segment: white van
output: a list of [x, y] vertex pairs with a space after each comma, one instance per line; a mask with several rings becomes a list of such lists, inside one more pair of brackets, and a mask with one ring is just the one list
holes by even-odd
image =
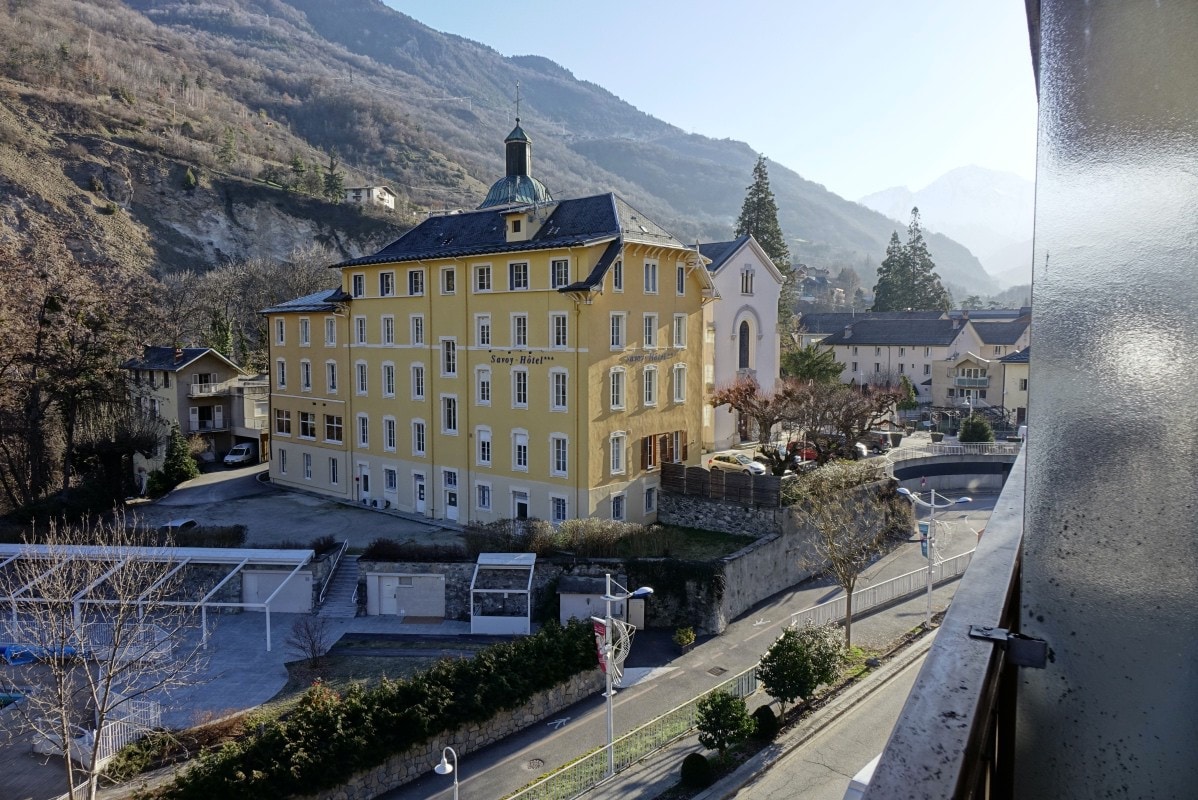
[[242, 442], [234, 445], [224, 458], [223, 463], [227, 466], [252, 465], [257, 463], [257, 444], [250, 442]]

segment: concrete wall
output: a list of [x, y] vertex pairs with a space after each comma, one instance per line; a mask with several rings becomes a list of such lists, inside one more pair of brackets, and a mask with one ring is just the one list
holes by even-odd
[[[558, 687], [538, 693], [526, 705], [511, 711], [501, 711], [484, 723], [470, 725], [387, 760], [384, 764], [356, 775], [345, 785], [310, 796], [303, 800], [368, 800], [423, 776], [433, 773], [433, 768], [439, 763], [444, 746], [453, 747], [459, 757], [465, 756], [545, 719], [565, 708], [602, 690], [604, 682], [603, 674], [597, 669], [576, 676]], [[450, 778], [445, 778], [445, 789], [450, 785]]]

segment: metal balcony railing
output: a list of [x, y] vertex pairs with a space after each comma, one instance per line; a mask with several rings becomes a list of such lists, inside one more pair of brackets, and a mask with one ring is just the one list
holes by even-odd
[[953, 386], [961, 388], [979, 388], [983, 389], [989, 387], [989, 377], [969, 377], [955, 376], [953, 380]]
[[1014, 723], [1017, 676], [1003, 649], [991, 641], [969, 638], [970, 626], [986, 626], [1019, 631], [1018, 593], [1023, 526], [1025, 455], [1019, 455], [929, 652], [871, 781], [865, 800], [912, 796], [927, 800], [1012, 797], [1014, 772]]
[[190, 397], [201, 397], [222, 395], [228, 393], [230, 386], [226, 383], [190, 383], [188, 392]]
[[228, 421], [220, 421], [202, 420], [198, 422], [193, 422], [189, 424], [189, 432], [196, 433], [224, 431], [229, 429], [229, 425]]

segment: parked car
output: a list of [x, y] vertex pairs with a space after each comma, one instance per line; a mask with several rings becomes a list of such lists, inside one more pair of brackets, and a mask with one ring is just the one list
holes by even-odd
[[787, 444], [787, 452], [793, 456], [797, 455], [799, 461], [812, 461], [818, 459], [818, 453], [814, 445], [810, 442], [802, 442], [792, 441]]
[[177, 518], [169, 521], [160, 526], [158, 529], [164, 532], [171, 532], [183, 530], [190, 530], [198, 526], [198, 522], [192, 518]]
[[226, 466], [251, 465], [257, 463], [257, 445], [251, 442], [243, 442], [235, 445], [224, 457], [223, 462]]
[[748, 472], [753, 474], [762, 475], [767, 473], [766, 467], [762, 464], [757, 462], [740, 452], [727, 452], [713, 454], [707, 457], [706, 466], [712, 470], [720, 470], [732, 472]]
[[858, 442], [864, 445], [871, 451], [875, 453], [881, 453], [888, 452], [891, 448], [891, 441], [889, 433], [885, 431], [875, 430], [870, 430], [858, 438]]

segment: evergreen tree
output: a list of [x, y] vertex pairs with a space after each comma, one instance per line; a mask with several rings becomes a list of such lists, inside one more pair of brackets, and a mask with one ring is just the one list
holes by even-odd
[[306, 166], [301, 156], [297, 153], [292, 158], [290, 162], [290, 169], [292, 173], [292, 188], [298, 190], [302, 185], [306, 168]]
[[837, 676], [844, 651], [844, 641], [840, 631], [828, 625], [821, 627], [787, 628], [762, 657], [757, 676], [767, 692], [779, 701], [784, 712], [787, 704], [812, 697], [818, 687], [832, 682]]
[[705, 747], [718, 750], [721, 761], [725, 761], [728, 748], [752, 736], [755, 727], [744, 700], [723, 690], [717, 690], [702, 698], [697, 705], [696, 727], [699, 731], [699, 742]]
[[981, 415], [975, 413], [962, 421], [959, 433], [958, 440], [963, 443], [974, 442], [993, 443], [995, 439], [992, 428], [988, 421]]
[[182, 434], [178, 423], [172, 423], [167, 445], [163, 466], [161, 471], [165, 480], [171, 488], [184, 481], [199, 476], [199, 470], [194, 459], [192, 458], [186, 438]]
[[238, 152], [236, 135], [232, 128], [226, 128], [222, 143], [217, 153], [217, 158], [220, 163], [227, 168], [231, 167], [238, 158]]
[[777, 219], [777, 207], [770, 184], [764, 156], [759, 156], [753, 170], [753, 182], [746, 190], [746, 195], [736, 225], [734, 236], [752, 235], [783, 275], [784, 281], [779, 299], [778, 313], [779, 323], [786, 324], [792, 316], [797, 294], [797, 287], [788, 247]]
[[194, 189], [198, 186], [198, 181], [192, 169], [188, 167], [185, 174], [183, 185], [184, 189], [189, 191]]
[[909, 378], [904, 374], [900, 376], [900, 387], [899, 389], [900, 399], [895, 407], [900, 410], [913, 410], [917, 408], [918, 404], [915, 389]]
[[887, 247], [886, 255], [878, 272], [878, 281], [874, 288], [875, 298], [872, 311], [921, 310], [948, 310], [951, 306], [951, 298], [942, 285], [925, 242], [920, 225], [918, 208], [913, 208], [908, 230], [908, 240], [905, 245], [900, 241], [897, 231], [893, 233]]
[[810, 344], [803, 348], [787, 351], [782, 356], [781, 370], [784, 377], [791, 377], [806, 381], [813, 381], [819, 383], [834, 383], [839, 381], [844, 365], [836, 361], [834, 352], [830, 349], [822, 348], [815, 344]]
[[338, 202], [344, 198], [344, 176], [338, 169], [338, 162], [335, 151], [330, 156], [329, 163], [326, 168], [323, 181], [323, 189], [325, 197], [331, 201]]

